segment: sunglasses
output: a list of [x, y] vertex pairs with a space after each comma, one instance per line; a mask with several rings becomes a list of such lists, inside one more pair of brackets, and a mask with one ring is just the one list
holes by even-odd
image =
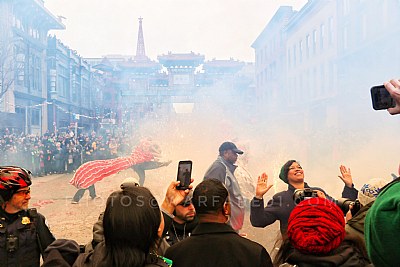
[[21, 193], [25, 195], [25, 196], [31, 193], [30, 187], [29, 189], [23, 190], [18, 190], [14, 193]]

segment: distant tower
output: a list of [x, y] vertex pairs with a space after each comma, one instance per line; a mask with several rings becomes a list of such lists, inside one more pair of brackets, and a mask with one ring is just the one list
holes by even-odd
[[140, 17], [139, 20], [139, 27], [137, 45], [137, 49], [136, 53], [135, 60], [147, 60], [147, 57], [145, 51], [144, 36], [143, 38], [142, 22], [143, 18]]

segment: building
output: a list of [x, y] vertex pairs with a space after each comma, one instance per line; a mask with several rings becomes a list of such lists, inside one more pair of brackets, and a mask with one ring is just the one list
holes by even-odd
[[40, 134], [47, 129], [47, 72], [46, 52], [48, 31], [52, 29], [65, 29], [65, 26], [45, 8], [43, 0], [24, 0], [6, 1], [2, 0], [0, 3], [0, 77], [1, 83], [0, 100], [0, 119], [2, 122], [2, 127], [29, 134]]
[[257, 38], [253, 43], [251, 47], [255, 49], [255, 69], [256, 91], [256, 100], [259, 107], [270, 109], [276, 109], [282, 106], [286, 101], [281, 92], [281, 87], [280, 86], [286, 72], [287, 66], [287, 57], [290, 57], [290, 53], [286, 53], [286, 27], [290, 20], [296, 13], [290, 6], [281, 6]]
[[[269, 124], [273, 121], [287, 123], [289, 129], [296, 129], [295, 134], [287, 133], [294, 142], [299, 144], [303, 161], [316, 162], [321, 153], [331, 160], [337, 160], [346, 156], [347, 147], [355, 136], [360, 140], [367, 140], [374, 134], [369, 132], [371, 121], [366, 114], [372, 109], [369, 88], [393, 77], [397, 77], [400, 70], [399, 62], [393, 59], [399, 58], [400, 48], [397, 44], [400, 37], [400, 31], [397, 26], [400, 21], [400, 2], [396, 0], [375, 1], [371, 0], [327, 0], [323, 1], [309, 0], [298, 12], [292, 11], [291, 7], [281, 7], [257, 38], [252, 46], [255, 50], [256, 91], [261, 100], [261, 105], [268, 105], [266, 117], [270, 119]], [[317, 151], [310, 146], [320, 147], [314, 156], [311, 151]], [[375, 127], [384, 122], [379, 121]]]
[[98, 122], [94, 112], [94, 97], [97, 93], [93, 92], [91, 67], [82, 57], [78, 55], [76, 51], [70, 49], [54, 36], [48, 38], [47, 54], [48, 66], [47, 70], [48, 76], [48, 118], [49, 130], [55, 132], [60, 130], [64, 131], [76, 123], [81, 127], [89, 130], [95, 128]]

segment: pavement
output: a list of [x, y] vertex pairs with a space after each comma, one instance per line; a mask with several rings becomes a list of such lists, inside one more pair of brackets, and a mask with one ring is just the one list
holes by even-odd
[[[89, 196], [88, 190], [78, 204], [72, 204], [71, 200], [77, 189], [68, 183], [74, 174], [56, 174], [40, 177], [33, 178], [33, 183], [31, 187], [31, 194], [30, 207], [35, 207], [42, 214], [46, 217], [48, 225], [56, 238], [63, 238], [76, 240], [80, 244], [85, 244], [91, 241], [93, 224], [97, 221], [99, 214], [104, 211], [107, 198], [112, 192], [118, 189], [122, 181], [128, 176], [132, 175], [133, 171], [129, 170], [107, 177], [101, 181], [97, 182], [95, 185], [98, 198], [92, 200]], [[277, 222], [272, 225], [265, 228], [255, 228], [251, 226], [249, 219], [249, 212], [246, 211], [245, 223], [241, 233], [246, 234], [248, 238], [261, 244], [269, 251], [272, 249], [276, 239], [279, 235], [279, 225]], [[161, 177], [174, 177], [174, 169], [169, 175], [165, 168], [158, 169], [146, 172], [146, 177], [145, 186], [149, 188], [160, 204], [165, 196], [165, 191], [171, 180]]]

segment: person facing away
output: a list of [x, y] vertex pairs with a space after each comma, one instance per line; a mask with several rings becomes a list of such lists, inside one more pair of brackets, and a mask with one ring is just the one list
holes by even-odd
[[36, 211], [36, 209], [28, 209], [30, 198], [30, 185], [32, 184], [30, 171], [24, 169], [16, 166], [0, 166], [0, 267], [15, 266], [39, 266], [40, 262], [40, 258], [47, 246], [55, 240], [45, 222], [45, 217]]
[[346, 233], [350, 233], [358, 236], [365, 242], [364, 236], [364, 232], [365, 218], [369, 210], [379, 193], [386, 184], [388, 184], [388, 181], [378, 178], [374, 178], [365, 183], [359, 191], [357, 199], [358, 199], [361, 207], [358, 212], [352, 215], [351, 210], [353, 207], [347, 212], [346, 217], [347, 222], [345, 227]]
[[157, 254], [156, 250], [161, 239], [164, 228], [164, 222], [162, 214], [157, 202], [153, 195], [147, 188], [138, 186], [120, 190], [114, 192], [108, 197], [103, 219], [104, 237], [104, 242], [99, 243], [92, 252], [79, 255], [73, 266], [113, 266], [117, 267], [128, 266], [132, 267], [171, 266], [172, 263], [167, 259]]
[[[330, 196], [326, 194], [323, 189], [316, 187], [310, 187], [304, 180], [304, 172], [300, 164], [295, 160], [288, 160], [282, 167], [279, 176], [280, 179], [288, 185], [288, 189], [284, 191], [275, 194], [265, 207], [263, 197], [267, 191], [268, 192], [272, 185], [268, 185], [268, 176], [264, 173], [258, 177], [255, 196], [251, 202], [250, 211], [251, 211], [250, 220], [253, 227], [265, 227], [273, 223], [278, 219], [280, 222], [280, 228], [281, 234], [284, 234], [287, 228], [287, 224], [290, 214], [295, 206], [293, 198], [294, 191], [297, 189], [302, 189], [309, 188], [316, 191], [320, 194], [325, 195], [328, 199], [333, 200]], [[354, 187], [351, 178], [346, 175], [346, 179], [344, 178], [341, 180], [346, 180], [346, 183], [351, 186], [351, 188], [345, 185], [342, 194], [344, 198], [356, 199], [357, 191]]]
[[400, 178], [397, 178], [384, 187], [383, 187], [367, 214], [365, 220], [365, 241], [368, 254], [375, 267], [390, 267], [399, 265], [399, 260], [400, 250], [399, 243], [400, 221]]
[[[172, 209], [166, 208], [162, 209], [165, 225], [162, 242], [158, 243], [157, 252], [160, 256], [164, 254], [169, 245], [179, 241], [190, 235], [193, 229], [197, 224], [198, 220], [195, 217], [195, 213], [194, 208], [191, 202], [192, 194], [192, 190], [184, 199], [181, 195], [184, 191], [180, 190], [176, 190], [176, 181], [167, 188], [166, 196], [161, 206], [169, 206], [169, 203], [178, 198], [178, 204], [176, 205], [172, 204]], [[105, 213], [100, 213], [98, 220], [93, 226], [93, 237], [92, 241], [85, 245], [85, 252], [90, 252], [100, 243], [104, 241], [103, 218]], [[129, 188], [140, 186], [138, 180], [133, 177], [127, 177], [122, 182], [120, 186], [121, 190], [129, 190]], [[171, 235], [175, 234], [175, 236]]]
[[[185, 199], [185, 200], [181, 202], [175, 207], [174, 216], [172, 219], [167, 216], [163, 216], [166, 222], [166, 226], [167, 225], [171, 224], [166, 234], [166, 240], [170, 246], [190, 236], [195, 227], [198, 225], [198, 220], [195, 209], [192, 202], [193, 192], [194, 191], [190, 191], [189, 195]], [[167, 220], [172, 220], [169, 224]]]
[[219, 150], [219, 156], [210, 167], [209, 167], [204, 176], [204, 180], [209, 179], [216, 179], [222, 182], [226, 187], [228, 191], [230, 196], [231, 210], [231, 217], [229, 222], [234, 230], [239, 231], [243, 226], [245, 210], [244, 201], [237, 178], [235, 177], [234, 172], [237, 167], [234, 163], [236, 162], [239, 154], [243, 154], [244, 152], [238, 149], [234, 143], [230, 142], [225, 142], [220, 145]]
[[349, 267], [371, 266], [366, 251], [364, 244], [358, 237], [346, 235], [345, 230], [345, 221], [343, 212], [335, 203], [321, 196], [303, 200], [294, 208], [289, 218], [287, 232], [283, 235], [282, 242], [274, 259], [275, 266], [324, 267], [332, 267], [336, 266]]
[[206, 179], [195, 188], [192, 201], [199, 219], [199, 224], [193, 231], [191, 236], [173, 245], [167, 249], [165, 256], [173, 261], [173, 267], [180, 267], [186, 266], [197, 267], [232, 266], [239, 267], [260, 266], [267, 267], [272, 266], [271, 258], [265, 248], [259, 244], [241, 236], [227, 223], [231, 212], [231, 208], [228, 190], [219, 180], [213, 179]]

